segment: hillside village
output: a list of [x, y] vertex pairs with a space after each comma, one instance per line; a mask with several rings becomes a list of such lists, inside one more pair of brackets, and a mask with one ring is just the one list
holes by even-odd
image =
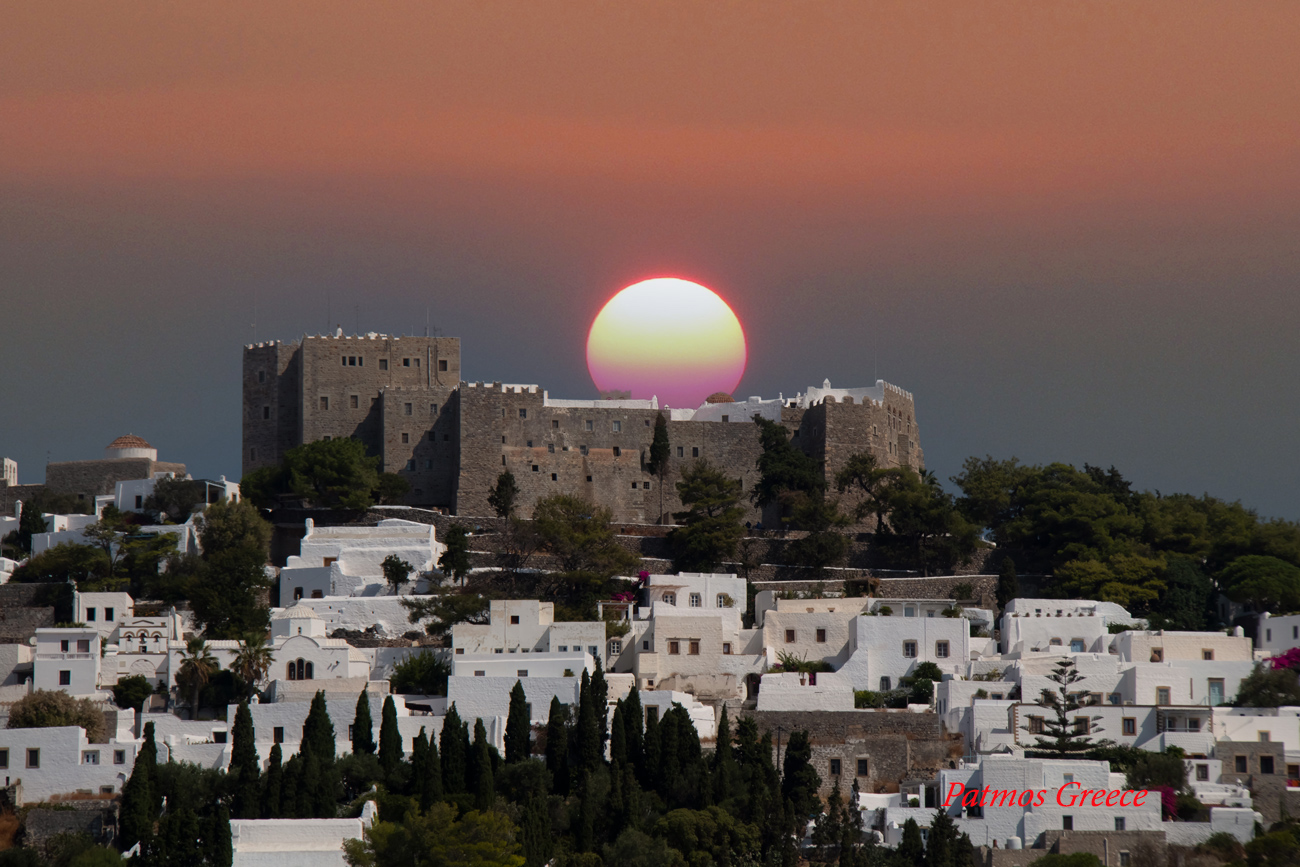
[[[414, 505], [346, 438], [289, 447], [279, 479], [195, 480], [137, 436], [114, 441], [100, 460], [52, 465], [44, 485], [20, 486], [7, 462], [0, 572], [0, 863], [73, 863], [93, 851], [146, 864], [266, 865], [400, 863], [401, 839], [480, 840], [485, 863], [527, 865], [810, 863], [1015, 867], [1082, 852], [1108, 867], [1236, 863], [1287, 837], [1300, 802], [1300, 546], [1295, 525], [1262, 521], [1233, 504], [1135, 494], [1114, 471], [968, 462], [960, 502], [905, 465], [840, 454], [834, 475], [760, 415], [761, 446], [746, 490], [702, 459], [677, 464], [672, 524], [617, 522], [611, 509], [566, 493], [520, 499], [508, 467], [478, 496], [492, 511], [477, 518]], [[1093, 512], [1045, 528], [1029, 501], [1044, 494]], [[1038, 801], [996, 796], [1009, 791], [1042, 792]], [[1100, 802], [1086, 793], [1145, 792]], [[1061, 554], [1086, 536], [1089, 554]]]

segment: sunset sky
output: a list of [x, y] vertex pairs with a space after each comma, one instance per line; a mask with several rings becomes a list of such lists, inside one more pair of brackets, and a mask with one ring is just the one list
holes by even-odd
[[743, 321], [750, 356], [738, 395], [789, 396], [813, 384], [868, 386], [878, 376], [913, 392], [928, 466], [947, 479], [970, 454], [1115, 465], [1140, 487], [1237, 497], [1265, 514], [1300, 520], [1300, 4], [1288, 2], [706, 2], [46, 3], [0, 9], [0, 454], [19, 460], [20, 482], [41, 482], [45, 461], [98, 457], [112, 438], [133, 431], [199, 475], [239, 475], [241, 344], [333, 329], [423, 334], [425, 324], [462, 339], [466, 377], [540, 384], [556, 397], [595, 397], [584, 353], [590, 321], [616, 290], [646, 276], [684, 276], [717, 290]]

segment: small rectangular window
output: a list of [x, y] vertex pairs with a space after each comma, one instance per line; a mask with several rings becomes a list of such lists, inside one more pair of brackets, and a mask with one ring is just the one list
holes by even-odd
[[90, 653], [90, 639], [79, 639], [77, 642], [77, 653]]
[[143, 505], [143, 499], [144, 499], [142, 495], [135, 495], [135, 509], [142, 509]]
[[70, 670], [60, 670], [58, 679], [61, 686], [66, 686], [71, 684], [71, 674]]
[[87, 621], [96, 621], [96, 608], [88, 608], [86, 612], [86, 617]]
[[1258, 731], [1257, 734], [1259, 742], [1263, 742], [1265, 743], [1270, 742], [1270, 732], [1266, 731]]
[[70, 640], [61, 640], [60, 645], [60, 652], [65, 653], [70, 652]]
[[826, 630], [823, 628], [817, 628], [816, 631], [816, 639], [817, 643], [826, 643], [827, 638], [826, 635]]
[[722, 651], [723, 655], [731, 655], [732, 651], [732, 646], [730, 642], [724, 642], [722, 645]]
[[262, 418], [265, 420], [270, 419], [270, 409], [269, 405], [265, 405], [262, 409]]
[[1274, 757], [1266, 755], [1259, 758], [1260, 764], [1260, 770], [1261, 774], [1270, 775], [1274, 774], [1275, 770], [1274, 765]]
[[409, 443], [409, 433], [403, 432], [401, 435], [401, 441], [404, 445]]
[[413, 416], [413, 404], [409, 402], [405, 402], [403, 406], [404, 415], [409, 416]]
[[722, 422], [729, 422], [729, 416], [724, 414], [721, 418]]
[[100, 752], [96, 750], [83, 751], [83, 764], [95, 765], [99, 765]]
[[548, 443], [547, 447], [548, 449], [548, 453], [554, 453], [555, 451], [555, 447], [553, 443]]
[[388, 359], [380, 359], [379, 364], [379, 369], [382, 371], [388, 371]]
[[785, 632], [785, 643], [794, 643], [796, 638], [796, 634], [795, 630], [791, 629], [787, 629]]
[[250, 449], [250, 461], [257, 461], [257, 451], [255, 447]]
[[593, 477], [591, 475], [587, 475], [586, 478], [586, 482], [590, 483], [593, 481]]
[[445, 359], [439, 359], [438, 366], [439, 371], [445, 372], [448, 371], [448, 361]]
[[594, 431], [594, 420], [585, 420], [584, 426], [586, 431]]
[[27, 768], [32, 769], [39, 769], [40, 765], [40, 748], [31, 748], [27, 750]]
[[524, 669], [518, 669], [517, 672], [517, 677], [523, 678], [529, 676], [528, 670]]
[[1236, 773], [1248, 773], [1248, 757], [1243, 755], [1236, 755], [1234, 762], [1234, 768]]
[[612, 421], [612, 432], [617, 433], [621, 432], [621, 421]]
[[411, 358], [402, 358], [402, 367], [411, 367]]
[[265, 371], [258, 371], [258, 383], [265, 383]]
[[1126, 736], [1136, 736], [1136, 718], [1126, 717], [1122, 719], [1122, 734]]
[[700, 453], [699, 447], [692, 447], [692, 457], [698, 458]]
[[831, 776], [841, 776], [841, 759], [829, 759], [829, 772]]
[[1130, 852], [1121, 850], [1119, 853], [1119, 867], [1131, 867], [1131, 859]]
[[520, 622], [520, 615], [511, 615], [510, 618], [510, 623], [513, 625], [518, 625]]
[[124, 765], [126, 762], [126, 750], [114, 750], [114, 765]]
[[1030, 716], [1028, 719], [1028, 729], [1031, 734], [1042, 734], [1045, 730], [1044, 718], [1039, 716]]
[[856, 761], [856, 775], [860, 777], [868, 776], [868, 759], [864, 758], [858, 758]]
[[678, 446], [676, 450], [677, 452], [677, 457], [682, 458], [684, 455], [684, 447]]
[[917, 658], [917, 643], [914, 641], [905, 641], [903, 645], [903, 654], [904, 658]]
[[273, 744], [280, 744], [284, 743], [284, 727], [273, 727]]
[[1204, 782], [1209, 780], [1209, 769], [1207, 764], [1196, 764], [1196, 780]]
[[936, 649], [935, 654], [937, 658], [949, 658], [949, 650], [950, 646], [948, 641], [938, 641], [936, 644]]
[[612, 450], [614, 457], [621, 457], [621, 447], [615, 446]]
[[1062, 818], [1062, 830], [1073, 830], [1073, 817], [1069, 815], [1064, 815]]
[[1114, 831], [1126, 831], [1126, 821], [1125, 817], [1117, 816], [1114, 819]]
[[676, 655], [680, 654], [680, 643], [677, 641], [668, 641], [669, 649], [669, 655]]
[[554, 481], [558, 481], [558, 477], [557, 473], [552, 473], [551, 476], [551, 480]]
[[1160, 706], [1167, 706], [1171, 705], [1171, 689], [1167, 687], [1158, 687], [1156, 690], [1156, 704]]
[[579, 450], [580, 454], [584, 456], [588, 454], [588, 445], [580, 445]]
[[531, 466], [531, 471], [536, 473], [540, 471], [540, 469], [539, 465], [534, 464], [532, 465]]
[[689, 596], [689, 607], [694, 608], [698, 608], [702, 607], [702, 598], [700, 593], [691, 593]]
[[486, 670], [475, 670], [474, 676], [479, 677], [486, 677]]
[[1156, 663], [1163, 662], [1163, 648], [1151, 648], [1150, 657], [1150, 662]]
[[341, 356], [341, 366], [347, 366], [347, 357], [345, 356]]
[[1214, 649], [1202, 649], [1202, 657], [1203, 661], [1210, 661], [1214, 660]]
[[328, 411], [329, 407], [329, 398], [326, 396], [321, 396], [319, 400], [320, 411]]
[[9, 765], [9, 750], [6, 748], [0, 748], [0, 769], [8, 769]]
[[692, 640], [689, 644], [689, 651], [690, 655], [700, 655], [700, 641], [696, 640]]
[[415, 367], [418, 368], [420, 367], [420, 359], [414, 357], [413, 362]]
[[354, 394], [349, 396], [349, 405], [351, 409], [359, 409], [359, 396]]
[[559, 423], [558, 419], [553, 419], [551, 423], [552, 429], [559, 429]]

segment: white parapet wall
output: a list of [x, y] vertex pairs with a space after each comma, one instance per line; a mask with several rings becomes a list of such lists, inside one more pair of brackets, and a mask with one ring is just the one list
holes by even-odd
[[345, 867], [343, 844], [348, 839], [361, 839], [365, 830], [374, 824], [377, 814], [375, 801], [365, 801], [359, 819], [298, 819], [230, 820], [233, 855], [232, 867]]

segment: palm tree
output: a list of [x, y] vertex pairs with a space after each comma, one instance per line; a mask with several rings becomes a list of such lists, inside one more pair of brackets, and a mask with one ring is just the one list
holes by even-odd
[[188, 686], [191, 692], [191, 719], [197, 719], [200, 692], [219, 668], [217, 659], [213, 656], [206, 640], [200, 637], [194, 636], [186, 640], [186, 650], [182, 652], [181, 661], [176, 677], [178, 685]]
[[264, 679], [272, 664], [273, 654], [266, 636], [250, 635], [240, 640], [230, 668], [244, 684], [249, 695], [255, 691], [258, 684]]

